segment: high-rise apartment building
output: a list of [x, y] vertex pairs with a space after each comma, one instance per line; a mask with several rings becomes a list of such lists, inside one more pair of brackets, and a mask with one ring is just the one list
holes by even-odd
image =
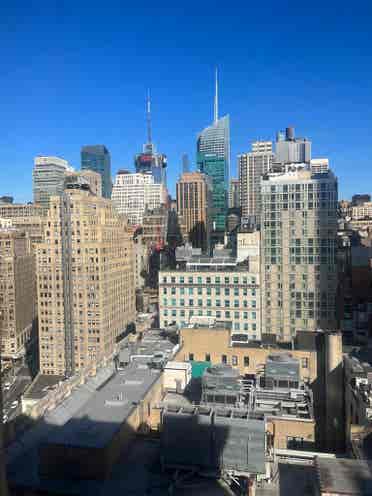
[[162, 183], [156, 183], [154, 177], [151, 173], [131, 173], [125, 170], [120, 170], [116, 176], [112, 194], [112, 200], [115, 207], [120, 214], [125, 214], [132, 225], [142, 225], [144, 215], [146, 210], [153, 210], [158, 208], [167, 202], [167, 193], [166, 189]]
[[218, 93], [217, 74], [216, 72], [214, 111], [214, 122], [203, 130], [198, 136], [197, 143], [197, 166], [199, 171], [208, 175], [213, 179], [213, 214], [212, 216], [213, 230], [218, 231], [225, 231], [228, 205], [229, 172], [230, 170], [230, 132], [229, 115], [219, 118], [218, 111]]
[[102, 196], [106, 198], [110, 198], [112, 189], [111, 172], [111, 159], [109, 151], [104, 145], [87, 145], [82, 147], [81, 152], [81, 170], [90, 170], [99, 173], [102, 179]]
[[229, 188], [229, 208], [239, 209], [240, 207], [240, 183], [239, 179], [233, 178], [230, 179]]
[[33, 335], [35, 329], [36, 309], [36, 279], [34, 259], [29, 240], [25, 232], [12, 228], [0, 229], [0, 321], [1, 355], [3, 361], [10, 363], [23, 357], [26, 351], [26, 347]]
[[38, 203], [47, 208], [49, 207], [49, 201], [51, 196], [60, 195], [63, 193], [65, 177], [67, 173], [73, 172], [73, 169], [67, 161], [59, 157], [45, 156], [38, 156], [34, 158], [33, 181], [33, 193], [34, 203]]
[[263, 177], [261, 183], [262, 196], [261, 239], [262, 244], [261, 269], [263, 280], [262, 307], [264, 316], [263, 333], [274, 334], [279, 341], [291, 341], [295, 336], [297, 330], [333, 329], [335, 325], [335, 307], [337, 280], [336, 261], [337, 206], [337, 180], [332, 171], [322, 174], [314, 174], [307, 164], [287, 165], [282, 172], [268, 174]]
[[143, 151], [135, 156], [135, 167], [137, 173], [150, 173], [153, 177], [155, 183], [161, 183], [166, 187], [167, 182], [166, 178], [167, 160], [166, 155], [157, 152], [155, 144], [152, 141], [151, 114], [151, 105], [150, 94], [148, 94], [146, 111], [147, 127], [147, 143], [143, 144]]
[[212, 197], [212, 181], [210, 177], [204, 174], [196, 172], [184, 173], [181, 177], [176, 186], [177, 202], [177, 215], [183, 218], [186, 231], [185, 234], [194, 247], [201, 248], [204, 252], [208, 249], [210, 240]]
[[44, 242], [38, 245], [37, 256], [40, 370], [42, 374], [70, 375], [101, 358], [110, 356], [114, 351], [117, 340], [128, 330], [135, 319], [135, 291], [133, 245], [132, 234], [128, 227], [126, 219], [115, 210], [110, 200], [92, 195], [88, 190], [75, 188], [70, 185], [70, 189], [66, 189], [62, 197], [52, 197], [49, 215], [44, 235]]
[[259, 223], [261, 208], [261, 177], [269, 171], [273, 161], [272, 142], [268, 141], [260, 141], [252, 143], [252, 152], [238, 155], [239, 182], [240, 188], [240, 202], [242, 218], [252, 217]]
[[306, 138], [295, 137], [294, 127], [287, 127], [284, 133], [282, 130], [277, 133], [277, 137], [275, 151], [275, 162], [283, 164], [288, 163], [309, 163], [311, 159], [311, 142]]

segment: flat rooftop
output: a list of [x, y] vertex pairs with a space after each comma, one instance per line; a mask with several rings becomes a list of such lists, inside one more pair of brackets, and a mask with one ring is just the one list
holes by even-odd
[[370, 467], [367, 462], [363, 460], [347, 459], [328, 459], [318, 458], [316, 461], [317, 476], [322, 493], [339, 494], [344, 494], [350, 496], [368, 496], [372, 494], [372, 479]]
[[[161, 375], [160, 371], [152, 369], [145, 368], [132, 364], [125, 369], [116, 373], [105, 383], [88, 400], [68, 421], [63, 427], [50, 434], [44, 444], [55, 444], [78, 447], [95, 448], [102, 448], [107, 445], [126, 419], [137, 406]], [[79, 389], [74, 394], [79, 395]]]
[[38, 374], [37, 376], [28, 389], [25, 393], [24, 396], [25, 399], [33, 399], [38, 400], [42, 398], [47, 395], [50, 391], [54, 389], [58, 386], [59, 382], [63, 381], [65, 378], [64, 376], [54, 375], [48, 375]]

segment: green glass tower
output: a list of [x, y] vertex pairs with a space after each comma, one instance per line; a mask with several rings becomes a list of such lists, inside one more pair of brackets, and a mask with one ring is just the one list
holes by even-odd
[[225, 230], [228, 207], [228, 192], [230, 161], [230, 140], [229, 117], [228, 115], [221, 118], [218, 117], [218, 91], [217, 70], [216, 73], [214, 111], [214, 122], [200, 133], [197, 140], [197, 166], [200, 172], [204, 173], [211, 177], [213, 181], [213, 206], [212, 222], [214, 231], [224, 232]]

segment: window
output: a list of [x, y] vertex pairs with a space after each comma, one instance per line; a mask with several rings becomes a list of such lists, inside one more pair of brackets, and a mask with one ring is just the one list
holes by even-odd
[[217, 310], [216, 313], [216, 318], [221, 318], [221, 311]]
[[182, 275], [179, 280], [180, 282], [180, 284], [184, 284], [184, 278]]
[[237, 366], [238, 364], [238, 357], [234, 355], [232, 357], [232, 364], [233, 366]]
[[167, 289], [165, 286], [163, 289], [163, 294], [167, 295], [165, 294], [167, 294]]
[[220, 284], [220, 277], [218, 276], [219, 277], [215, 277], [215, 282], [216, 284]]
[[176, 288], [172, 287], [171, 289], [171, 293], [172, 295], [176, 295]]
[[239, 288], [234, 288], [234, 296], [239, 296]]
[[221, 290], [219, 287], [215, 289], [215, 293], [217, 297], [218, 296], [221, 294]]
[[234, 279], [234, 284], [239, 284], [239, 278], [238, 277], [234, 277], [233, 281]]
[[224, 278], [225, 284], [229, 284], [229, 277], [226, 277]]
[[235, 311], [234, 313], [234, 317], [235, 319], [239, 319], [240, 313]]
[[287, 449], [302, 449], [304, 444], [304, 441], [302, 437], [299, 437], [287, 436]]
[[248, 318], [248, 312], [243, 312], [243, 317], [246, 321]]
[[171, 277], [171, 283], [175, 283], [176, 282], [176, 278], [175, 277]]
[[198, 299], [198, 303], [197, 303], [199, 307], [202, 307], [203, 305], [203, 300], [202, 299]]
[[244, 323], [244, 331], [248, 331], [249, 330], [248, 325], [248, 323]]
[[191, 284], [193, 284], [193, 277], [189, 277], [188, 279], [188, 283]]
[[249, 367], [249, 362], [250, 364], [249, 357], [249, 356], [244, 356], [244, 367]]
[[185, 304], [185, 300], [184, 299], [180, 299], [180, 306], [184, 306]]
[[174, 308], [171, 312], [172, 316], [175, 317], [177, 316], [177, 312]]
[[211, 295], [211, 287], [207, 287], [207, 295]]
[[230, 311], [225, 311], [225, 318], [230, 318]]
[[193, 361], [194, 359], [194, 354], [193, 353], [189, 353], [189, 361]]
[[209, 307], [213, 306], [211, 304], [211, 300], [209, 299], [207, 299], [207, 306]]
[[202, 277], [198, 277], [197, 280], [198, 284], [202, 284], [203, 280], [202, 282]]
[[205, 361], [210, 362], [211, 361], [210, 356], [209, 352], [208, 354], [207, 352], [205, 356]]
[[224, 306], [226, 307], [230, 307], [230, 301], [229, 300], [225, 300]]
[[221, 359], [221, 363], [226, 364], [227, 364], [227, 355], [222, 355]]
[[189, 306], [193, 306], [193, 299], [189, 299]]
[[308, 368], [309, 366], [309, 359], [307, 358], [301, 358], [301, 362], [302, 368]]
[[225, 288], [224, 292], [225, 296], [229, 296], [230, 294], [230, 289], [229, 288]]
[[237, 308], [239, 307], [239, 300], [234, 300], [234, 307]]
[[202, 295], [202, 288], [200, 287], [197, 288], [197, 293], [198, 295]]
[[183, 295], [185, 294], [185, 288], [180, 288], [180, 294]]
[[188, 291], [189, 295], [193, 295], [193, 289], [191, 286]]
[[211, 284], [211, 278], [209, 277], [206, 278], [206, 283], [209, 284]]
[[239, 322], [235, 322], [234, 325], [234, 330], [240, 330], [240, 326]]
[[163, 313], [164, 316], [168, 316], [168, 311], [166, 308]]
[[172, 298], [174, 299], [171, 299], [171, 304], [172, 306], [176, 306], [176, 299]]

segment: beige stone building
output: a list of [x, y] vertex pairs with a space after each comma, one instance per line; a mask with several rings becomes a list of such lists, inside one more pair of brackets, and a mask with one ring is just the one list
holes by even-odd
[[370, 219], [372, 218], [372, 202], [364, 202], [364, 203], [352, 207], [351, 212], [352, 221], [353, 220], [357, 220]]
[[177, 202], [177, 212], [178, 216], [183, 218], [185, 231], [182, 233], [184, 238], [189, 240], [194, 247], [202, 248], [205, 252], [208, 249], [210, 241], [211, 221], [212, 195], [212, 183], [209, 177], [199, 172], [189, 172], [182, 175], [176, 186]]
[[35, 248], [35, 244], [42, 241], [45, 220], [47, 215], [48, 209], [39, 204], [0, 204], [0, 218], [9, 220], [11, 226], [26, 232], [31, 243]]
[[4, 362], [11, 362], [24, 356], [26, 344], [30, 341], [35, 328], [36, 308], [36, 280], [34, 260], [29, 240], [25, 232], [12, 228], [0, 229], [0, 326], [1, 348], [1, 357]]
[[165, 327], [176, 324], [179, 328], [189, 323], [192, 317], [200, 317], [213, 318], [220, 321], [231, 322], [234, 332], [246, 334], [250, 340], [261, 340], [260, 277], [259, 272], [251, 272], [249, 264], [238, 265], [234, 258], [193, 257], [177, 270], [164, 270], [159, 272], [159, 302], [160, 326]]
[[263, 333], [272, 334], [274, 339], [282, 341], [291, 341], [298, 330], [335, 329], [336, 323], [335, 314], [337, 279], [336, 260], [337, 208], [337, 179], [331, 171], [321, 174], [313, 174], [306, 164], [286, 165], [286, 171], [264, 175], [261, 182], [262, 202], [261, 231], [261, 271], [263, 283], [262, 302], [262, 310], [265, 317]]
[[135, 291], [133, 245], [132, 234], [128, 229], [126, 219], [115, 211], [110, 200], [91, 195], [89, 191], [77, 189], [66, 189], [62, 198], [51, 197], [51, 206], [45, 230], [45, 241], [38, 246], [37, 253], [39, 336], [40, 358], [40, 370], [42, 374], [71, 375], [91, 362], [112, 354], [117, 341], [135, 320]]

